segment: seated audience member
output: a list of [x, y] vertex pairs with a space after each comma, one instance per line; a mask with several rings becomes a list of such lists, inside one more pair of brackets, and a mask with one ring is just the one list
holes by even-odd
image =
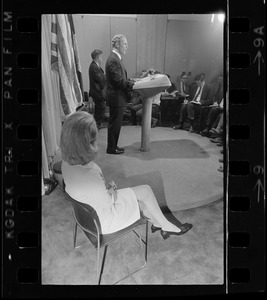
[[[137, 117], [136, 113], [140, 110], [140, 111], [138, 114], [138, 116], [142, 115], [142, 98], [138, 92], [134, 91], [132, 91], [130, 97], [131, 99], [129, 103], [127, 103], [126, 108], [126, 109], [130, 110], [131, 116], [131, 124], [134, 125], [141, 122], [141, 119], [138, 119], [137, 121]], [[141, 74], [139, 78], [143, 78], [154, 74], [156, 70], [152, 69], [148, 69], [150, 70], [142, 70]], [[133, 78], [133, 81], [137, 79]]]
[[189, 86], [187, 82], [188, 78], [188, 75], [184, 72], [182, 72], [181, 76], [180, 74], [180, 78], [177, 82], [177, 86], [178, 96], [183, 98], [187, 98], [189, 95]]
[[125, 106], [130, 110], [131, 116], [131, 123], [132, 125], [136, 125], [137, 123], [136, 112], [142, 109], [142, 98], [137, 91], [132, 91], [131, 94], [131, 101]]
[[181, 102], [180, 112], [179, 121], [178, 125], [176, 125], [172, 128], [175, 130], [179, 129], [183, 129], [183, 125], [186, 119], [187, 115], [187, 108], [188, 100], [185, 98], [183, 102], [182, 104]]
[[177, 91], [176, 85], [171, 81], [171, 78], [169, 74], [166, 74], [166, 75], [169, 79], [171, 83], [171, 86], [167, 88], [164, 92], [161, 93], [164, 95], [172, 95], [173, 92]]
[[205, 74], [203, 73], [199, 73], [201, 74], [196, 75], [194, 79], [194, 80], [196, 84], [192, 86], [189, 97], [189, 101], [187, 104], [187, 108], [188, 118], [190, 125], [189, 133], [190, 132], [194, 132], [194, 121], [201, 111], [201, 107], [203, 106], [207, 106], [213, 103], [210, 94], [210, 89], [209, 85], [205, 82]]
[[188, 99], [190, 92], [190, 87], [187, 82], [188, 78], [188, 75], [185, 73], [187, 72], [182, 72], [180, 78], [177, 83], [178, 96], [181, 98], [185, 98], [184, 99], [183, 103], [181, 103], [179, 118], [179, 123], [173, 127], [174, 130], [181, 129], [183, 129], [183, 125], [186, 120], [187, 116], [187, 107]]
[[142, 78], [155, 74], [155, 70], [152, 68], [148, 70], [142, 70], [142, 72], [140, 76], [140, 78]]
[[223, 126], [223, 113], [221, 113], [220, 116], [219, 122], [216, 128], [212, 128], [210, 131], [210, 141], [217, 144], [219, 146], [223, 146], [223, 131], [224, 133]]
[[[190, 124], [190, 128], [189, 131], [193, 133], [193, 122], [196, 116], [199, 115], [201, 109], [201, 105], [207, 102], [207, 97], [211, 96], [210, 95], [210, 91], [209, 87], [205, 82], [205, 74], [203, 73], [199, 73], [201, 74], [196, 75], [193, 82], [188, 89], [189, 95], [190, 96], [186, 97], [180, 108], [180, 114], [179, 121], [178, 125], [177, 125], [172, 128], [176, 130], [179, 129], [183, 129], [183, 125], [187, 117]], [[208, 105], [208, 102], [207, 104], [204, 105]], [[190, 102], [193, 101], [192, 103]]]
[[[159, 114], [160, 110], [160, 106], [161, 98], [162, 93], [160, 93], [152, 97], [152, 112], [151, 123], [151, 127], [153, 128], [157, 126], [158, 118], [157, 118]], [[139, 123], [141, 123], [142, 115], [142, 109], [140, 109], [136, 112], [136, 116], [138, 119]], [[160, 74], [160, 72], [159, 71], [155, 71], [154, 74]]]
[[149, 185], [142, 185], [131, 187], [118, 189], [114, 181], [106, 182], [102, 172], [99, 166], [94, 161], [97, 155], [98, 149], [97, 138], [98, 140], [98, 132], [95, 121], [92, 115], [85, 112], [75, 112], [66, 119], [63, 125], [60, 140], [60, 145], [62, 156], [62, 174], [65, 185], [65, 190], [74, 200], [90, 205], [96, 212], [100, 221], [102, 234], [109, 234], [120, 230], [130, 225], [136, 221], [142, 216], [152, 223], [151, 229], [153, 233], [159, 229], [164, 240], [171, 235], [182, 235], [192, 228], [192, 224], [185, 223], [178, 227], [166, 219], [159, 206], [153, 191]]
[[180, 105], [180, 101], [176, 100], [180, 97], [178, 94], [178, 90], [175, 84], [171, 81], [171, 77], [167, 73], [166, 75], [169, 79], [171, 83], [171, 86], [169, 87], [164, 91], [163, 91], [161, 95], [162, 95], [161, 99], [165, 101], [162, 102], [161, 109], [162, 113], [164, 116], [165, 122], [173, 124], [175, 121], [176, 117], [176, 113]]
[[155, 70], [153, 69], [149, 69], [147, 70], [142, 70], [141, 75], [139, 77], [135, 78], [131, 78], [131, 80], [136, 81], [134, 80], [138, 80], [138, 78], [142, 78], [155, 74]]
[[214, 128], [213, 128], [209, 131], [210, 135], [211, 140], [212, 139], [220, 137], [223, 135], [223, 111], [219, 116], [219, 120], [218, 125]]
[[140, 78], [142, 78], [146, 76], [145, 74], [147, 73], [147, 70], [142, 70]]
[[[159, 114], [160, 110], [161, 93], [158, 94], [152, 98], [152, 112], [151, 123], [151, 127], [153, 128], [157, 126], [158, 118], [157, 118]], [[136, 116], [138, 120], [138, 123], [141, 123], [142, 117], [142, 108], [137, 111], [136, 112]]]
[[209, 111], [206, 124], [206, 128], [203, 130], [202, 135], [205, 136], [209, 136], [209, 131], [211, 128], [217, 117], [223, 110], [223, 76], [221, 75], [219, 75], [216, 82], [213, 86], [212, 91], [213, 96], [212, 99], [213, 104]]

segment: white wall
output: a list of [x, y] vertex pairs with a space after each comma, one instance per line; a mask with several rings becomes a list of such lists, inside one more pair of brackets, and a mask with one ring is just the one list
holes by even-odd
[[223, 23], [220, 23], [216, 17], [213, 24], [210, 22], [211, 18], [211, 14], [201, 15], [175, 15], [78, 15], [73, 15], [82, 68], [84, 90], [89, 92], [89, 84], [88, 69], [91, 62], [91, 53], [94, 49], [98, 49], [102, 50], [104, 59], [102, 68], [105, 70], [105, 66], [106, 60], [111, 50], [111, 40], [114, 35], [118, 33], [126, 34], [129, 46], [128, 50], [123, 60], [128, 74], [128, 78], [138, 76], [142, 69], [146, 69], [152, 67], [162, 72], [170, 74], [173, 83], [182, 71], [193, 72], [189, 82], [193, 80], [194, 76], [198, 73], [205, 72], [207, 81], [211, 81], [219, 72], [223, 71]]
[[91, 57], [91, 52], [96, 49], [99, 49], [103, 51], [103, 63], [102, 67], [105, 72], [105, 63], [111, 51], [111, 41], [114, 35], [120, 33], [124, 34], [127, 38], [128, 44], [129, 47], [124, 59], [124, 64], [127, 71], [128, 78], [132, 77], [136, 77], [136, 19], [132, 17], [120, 17], [114, 16], [110, 17], [105, 15], [91, 16], [93, 15], [73, 15], [75, 30], [77, 38], [80, 56], [82, 71], [84, 90], [89, 92], [89, 77], [88, 72], [89, 66], [92, 60]]

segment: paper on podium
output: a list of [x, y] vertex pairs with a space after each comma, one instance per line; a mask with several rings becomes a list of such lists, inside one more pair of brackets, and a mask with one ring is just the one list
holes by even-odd
[[144, 98], [147, 98], [152, 97], [161, 92], [168, 87], [172, 85], [169, 79], [166, 75], [162, 74], [156, 74], [150, 76], [138, 79], [135, 83], [133, 87], [133, 90], [135, 90], [141, 94]]

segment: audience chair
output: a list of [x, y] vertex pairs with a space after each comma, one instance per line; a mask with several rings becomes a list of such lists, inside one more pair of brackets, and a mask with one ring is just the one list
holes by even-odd
[[201, 109], [199, 114], [195, 117], [194, 122], [194, 127], [195, 131], [199, 133], [203, 131], [205, 129], [208, 115], [210, 108], [209, 106], [201, 106]]
[[[76, 246], [77, 227], [81, 229], [97, 251], [96, 273], [97, 283], [100, 286], [102, 274], [104, 269], [105, 261], [108, 245], [112, 242], [121, 238], [125, 235], [133, 232], [138, 238], [141, 251], [144, 255], [144, 263], [143, 265], [126, 276], [113, 283], [116, 284], [125, 279], [129, 277], [140, 270], [146, 266], [147, 262], [147, 251], [148, 221], [142, 217], [137, 221], [131, 225], [121, 230], [114, 233], [108, 234], [101, 234], [101, 228], [98, 216], [96, 212], [90, 205], [76, 201], [65, 192], [66, 198], [71, 204], [73, 208], [74, 220], [75, 220], [74, 227], [74, 249], [78, 248], [82, 245]], [[145, 240], [143, 240], [140, 231], [140, 226], [145, 224]], [[104, 247], [102, 262], [100, 260], [100, 249]], [[63, 184], [65, 186], [64, 181]], [[138, 233], [136, 232], [138, 229]]]
[[207, 120], [209, 112], [211, 107], [209, 106], [203, 106], [202, 105], [200, 114], [199, 119], [199, 131], [202, 132], [206, 127]]
[[157, 125], [160, 126], [161, 126], [162, 122], [161, 121], [161, 111], [160, 108], [157, 114], [157, 117], [156, 117], [158, 121], [157, 120]]

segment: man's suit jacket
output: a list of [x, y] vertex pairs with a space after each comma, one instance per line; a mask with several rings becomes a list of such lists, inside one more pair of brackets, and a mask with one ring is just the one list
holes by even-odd
[[129, 83], [127, 80], [127, 73], [124, 66], [122, 62], [116, 53], [112, 52], [107, 59], [105, 69], [106, 73], [107, 91], [106, 96], [107, 102], [109, 106], [125, 106], [128, 101], [128, 93]]
[[[210, 87], [205, 81], [205, 83], [202, 89], [202, 92], [200, 100], [201, 105], [211, 105], [212, 103], [212, 101]], [[191, 101], [193, 100], [198, 88], [198, 86], [197, 84], [193, 84], [191, 87], [189, 99], [189, 101]]]
[[219, 86], [219, 83], [217, 82], [215, 82], [212, 87], [211, 90], [211, 96], [214, 104], [214, 102], [217, 102], [219, 104], [220, 104], [224, 96], [223, 93], [223, 85]]
[[94, 100], [95, 101], [104, 101], [105, 97], [104, 93], [105, 81], [105, 77], [103, 69], [97, 65], [95, 61], [92, 61], [89, 67], [89, 73], [90, 85], [89, 96], [91, 96]]
[[177, 90], [176, 85], [172, 82], [171, 81], [171, 86], [166, 89], [166, 90], [168, 93], [172, 93], [173, 91]]

